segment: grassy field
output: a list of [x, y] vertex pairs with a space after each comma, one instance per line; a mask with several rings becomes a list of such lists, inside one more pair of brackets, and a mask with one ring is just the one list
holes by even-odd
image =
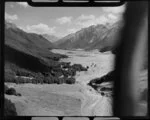
[[81, 100], [81, 96], [77, 91], [81, 90], [80, 89], [79, 86], [61, 85], [42, 85], [26, 84], [18, 85], [10, 83], [6, 84], [10, 87], [14, 87], [15, 88], [17, 92], [21, 93], [22, 96], [21, 97], [5, 95], [6, 98], [11, 99], [12, 102], [14, 102], [17, 110], [18, 115], [36, 115], [34, 116], [43, 115], [54, 115], [58, 116], [65, 115], [80, 115]]

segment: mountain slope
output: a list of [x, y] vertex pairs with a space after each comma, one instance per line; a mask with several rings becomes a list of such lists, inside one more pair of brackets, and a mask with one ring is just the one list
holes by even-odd
[[59, 38], [53, 35], [43, 34], [42, 36], [50, 42], [53, 42], [51, 43], [58, 41], [59, 39]]
[[[109, 28], [103, 35], [104, 36], [103, 39], [100, 39], [95, 42], [88, 47], [87, 49], [99, 49], [101, 52], [110, 51], [114, 50], [119, 41], [121, 30], [121, 29], [123, 25], [121, 22], [117, 22], [119, 23], [116, 23], [110, 27]], [[101, 36], [101, 33], [100, 34]]]
[[48, 67], [49, 69], [53, 66], [57, 65], [59, 59], [67, 56], [52, 53], [52, 52], [48, 51], [53, 48], [53, 44], [51, 43], [46, 39], [42, 36], [37, 34], [31, 33], [27, 33], [22, 30], [18, 28], [14, 25], [6, 22], [5, 25], [5, 66], [7, 66], [7, 69], [12, 69], [11, 65], [14, 64], [19, 67], [22, 68], [24, 68], [35, 72], [36, 71], [48, 71]]
[[59, 47], [66, 48], [81, 48], [85, 49], [90, 44], [95, 41], [99, 38], [101, 38], [104, 36], [99, 36], [98, 32], [99, 33], [103, 33], [108, 29], [104, 26], [102, 25], [99, 25], [95, 26], [91, 26], [87, 28], [81, 29], [81, 30], [76, 32], [75, 34], [71, 34], [65, 37], [58, 41], [58, 43], [57, 43]]
[[63, 48], [72, 49], [79, 49], [77, 48], [89, 50], [95, 49], [99, 49], [100, 51], [111, 50], [114, 46], [118, 40], [119, 38], [119, 33], [122, 27], [122, 21], [120, 21], [111, 26], [107, 26], [101, 25], [91, 26], [87, 28], [84, 28], [77, 32], [73, 34], [69, 34], [69, 35], [61, 39], [57, 42], [55, 44], [60, 48], [65, 49]]

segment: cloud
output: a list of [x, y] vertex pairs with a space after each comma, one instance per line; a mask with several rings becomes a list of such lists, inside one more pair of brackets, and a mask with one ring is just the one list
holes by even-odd
[[51, 29], [48, 25], [41, 23], [36, 25], [31, 25], [29, 26], [28, 24], [25, 31], [27, 32], [41, 34], [54, 34], [55, 32], [55, 28], [57, 27], [51, 27]]
[[103, 16], [97, 17], [93, 15], [83, 15], [83, 14], [77, 18], [75, 23], [83, 28], [86, 27], [93, 25], [100, 24], [104, 24], [105, 21], [107, 21], [107, 18]]
[[95, 19], [95, 16], [93, 15], [85, 15], [83, 14], [76, 19], [78, 20], [82, 20], [80, 21], [85, 20], [90, 20]]
[[89, 15], [85, 15], [83, 14], [78, 17], [75, 21], [76, 25], [78, 25], [82, 28], [87, 27], [92, 25], [103, 24], [104, 24], [104, 25], [108, 23], [111, 24], [112, 24], [122, 19], [122, 16], [125, 10], [126, 6], [124, 4], [123, 6], [117, 7], [103, 7], [101, 8], [102, 12], [103, 13], [99, 16], [96, 16], [91, 14]]
[[57, 19], [56, 22], [59, 22], [57, 23], [62, 24], [71, 23], [72, 17], [71, 16], [69, 17], [62, 17]]
[[25, 8], [29, 6], [27, 2], [17, 2], [17, 4], [24, 7]]
[[11, 22], [11, 21], [18, 20], [18, 16], [15, 14], [16, 15], [11, 15], [7, 13], [5, 13], [5, 20], [7, 20]]
[[96, 18], [95, 17], [94, 15], [86, 15], [82, 14], [82, 15], [78, 17], [75, 21], [76, 24], [80, 26], [85, 27], [95, 24], [96, 23], [94, 23]]
[[116, 14], [121, 14], [125, 11], [126, 5], [121, 5], [123, 6], [115, 7], [102, 7], [103, 12], [111, 13]]
[[78, 31], [79, 30], [81, 29], [79, 28], [69, 28], [64, 30], [61, 32], [56, 33], [58, 34], [53, 34], [56, 36], [62, 38], [72, 33], [74, 33]]
[[122, 16], [111, 13], [106, 13], [108, 14], [99, 15], [101, 16], [87, 15], [83, 15], [83, 14], [80, 16], [75, 20], [75, 24], [80, 26], [82, 28], [87, 27], [92, 25], [103, 24], [104, 24], [104, 25], [108, 23], [111, 24], [112, 24], [120, 20], [122, 18], [120, 17]]
[[73, 28], [71, 28], [67, 30], [67, 34], [74, 33], [78, 31], [80, 29]]
[[111, 19], [116, 20], [117, 18], [117, 16], [111, 13], [109, 15], [108, 13], [108, 18]]

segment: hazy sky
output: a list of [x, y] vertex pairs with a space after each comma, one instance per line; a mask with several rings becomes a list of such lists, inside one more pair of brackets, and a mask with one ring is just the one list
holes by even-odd
[[32, 32], [40, 34], [51, 34], [60, 37], [67, 35], [67, 34], [75, 32], [80, 29], [86, 27], [93, 25], [110, 23], [111, 24], [121, 19], [121, 16], [125, 8], [124, 6], [116, 7], [33, 7], [24, 2], [8, 2], [7, 4], [6, 2], [5, 13], [5, 19], [10, 22], [14, 23], [22, 29], [26, 31], [27, 32]]

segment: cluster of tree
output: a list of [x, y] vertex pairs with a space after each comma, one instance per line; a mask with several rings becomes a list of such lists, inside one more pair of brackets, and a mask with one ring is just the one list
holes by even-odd
[[55, 83], [56, 84], [64, 84], [62, 83], [70, 84], [74, 84], [75, 82], [75, 78], [72, 77], [70, 78], [65, 77], [61, 78], [53, 77], [53, 79], [50, 77], [45, 77], [43, 83], [51, 84]]
[[112, 91], [113, 89], [114, 88], [104, 87], [99, 90], [104, 91]]
[[87, 71], [88, 68], [83, 67], [81, 64], [75, 64], [71, 66], [73, 67], [72, 68], [76, 70], [77, 71]]
[[[88, 84], [89, 85], [95, 89], [97, 90], [99, 84], [103, 83], [104, 82], [109, 82], [114, 81], [114, 76], [115, 78], [114, 74], [115, 76], [114, 71], [112, 71], [108, 73], [100, 78], [96, 78], [90, 81]], [[103, 90], [107, 90], [105, 89], [109, 90], [107, 88], [103, 88]]]
[[59, 84], [65, 83], [69, 84], [73, 84], [75, 83], [75, 79], [74, 76], [75, 76], [77, 71], [87, 71], [88, 68], [86, 68], [79, 64], [70, 65], [70, 63], [65, 63], [63, 62], [53, 68], [48, 72], [37, 72], [39, 73], [29, 71], [22, 69], [16, 68], [15, 71], [12, 72], [8, 71], [10, 72], [5, 71], [5, 82], [12, 82], [17, 84], [22, 83], [29, 83], [38, 84], [38, 83], [45, 84], [43, 83], [48, 84], [54, 84], [52, 83]]
[[25, 78], [20, 76], [20, 77], [11, 76], [9, 75], [5, 75], [5, 82], [12, 82], [17, 84], [28, 83], [39, 84], [37, 83], [44, 84], [60, 84], [64, 83], [69, 84], [74, 84], [75, 82], [75, 78], [73, 77], [69, 77], [71, 78], [65, 77], [59, 78], [51, 75], [45, 76], [43, 74], [39, 73], [37, 73], [35, 77], [36, 78], [29, 79], [31, 78]]

